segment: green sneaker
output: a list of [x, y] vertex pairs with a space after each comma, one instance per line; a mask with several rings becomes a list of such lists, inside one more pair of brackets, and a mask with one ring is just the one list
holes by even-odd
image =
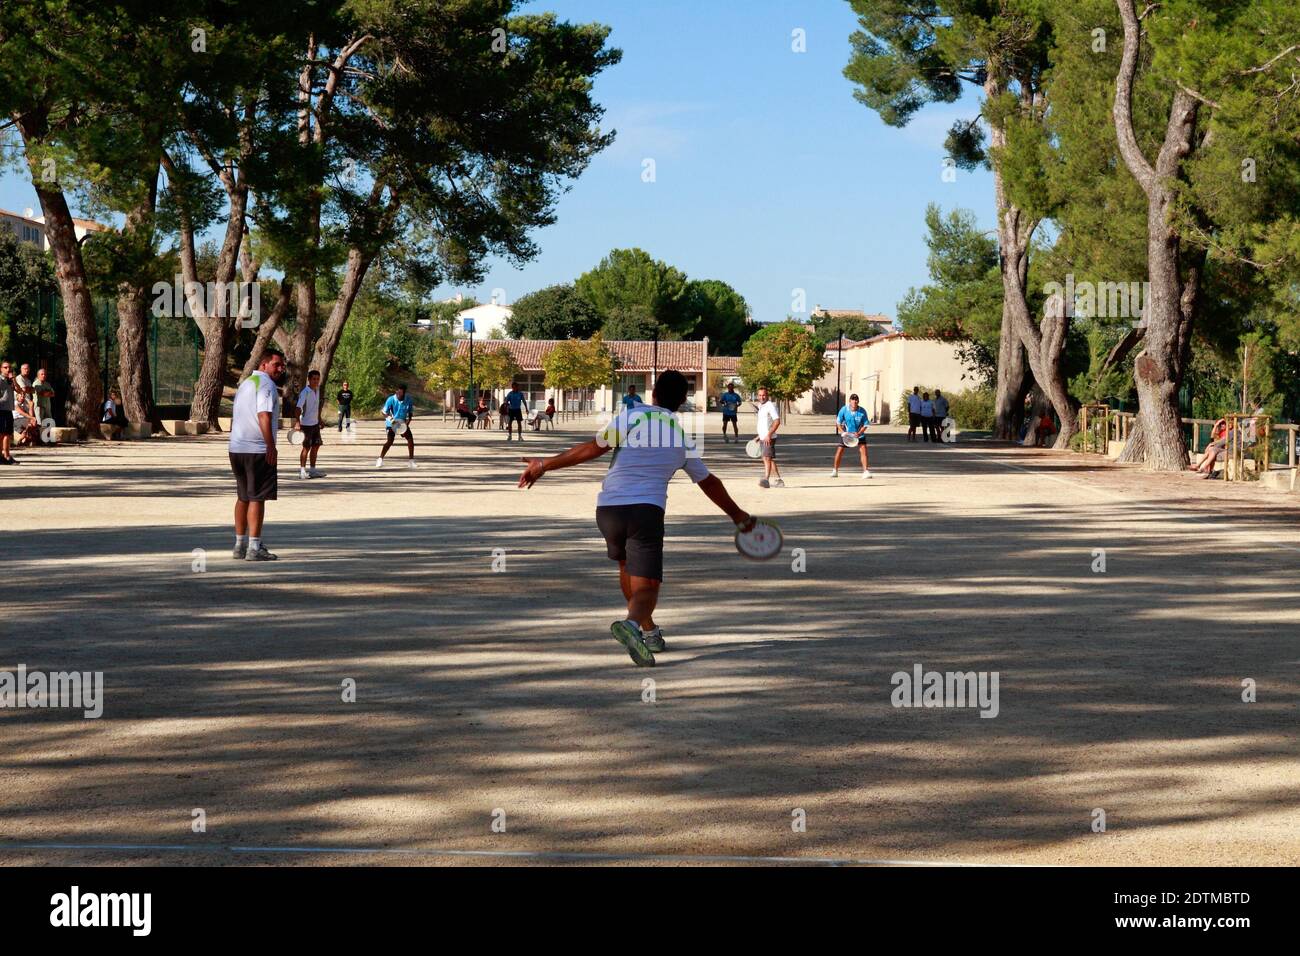
[[640, 667], [655, 667], [655, 660], [652, 652], [643, 640], [639, 626], [625, 620], [619, 620], [612, 624], [610, 630], [615, 639], [626, 648], [633, 662]]
[[661, 653], [667, 651], [667, 645], [663, 638], [662, 629], [658, 627], [649, 632], [642, 630], [642, 641], [648, 649], [654, 653]]

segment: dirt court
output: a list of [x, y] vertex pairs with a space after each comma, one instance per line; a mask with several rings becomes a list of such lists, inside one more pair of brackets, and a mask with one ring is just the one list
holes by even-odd
[[[265, 540], [280, 562], [254, 565], [230, 559], [233, 488], [223, 435], [33, 451], [0, 475], [6, 590], [1, 670], [104, 672], [104, 716], [85, 720], [79, 709], [0, 710], [0, 863], [327, 864], [717, 862], [724, 857], [923, 863], [1296, 865], [1300, 860], [1299, 500], [1253, 487], [1147, 474], [1092, 458], [971, 441], [943, 447], [906, 443], [900, 430], [872, 431], [873, 481], [861, 481], [852, 457], [830, 478], [830, 419], [795, 419], [779, 447], [788, 487], [763, 491], [742, 447], [711, 439], [705, 458], [743, 507], [781, 522], [787, 553], [762, 565], [736, 555], [729, 522], [680, 474], [670, 489], [665, 592], [658, 617], [670, 647], [653, 670], [635, 668], [607, 631], [622, 603], [592, 515], [604, 462], [548, 476], [531, 492], [516, 489], [520, 453], [549, 454], [590, 434], [595, 421], [569, 424], [520, 446], [441, 422], [415, 421], [420, 469], [408, 472], [400, 442], [382, 471], [372, 467], [383, 427], [366, 422], [353, 445], [327, 429], [321, 480], [296, 480], [296, 450], [282, 445], [280, 500], [269, 505]], [[1000, 710], [893, 707], [891, 674], [924, 670], [999, 672]], [[1242, 702], [1246, 678], [1257, 682], [1257, 702]], [[207, 832], [192, 832], [194, 809], [205, 811]], [[356, 681], [356, 702], [343, 702], [343, 681]], [[1094, 810], [1105, 810], [1106, 832], [1093, 832]]]

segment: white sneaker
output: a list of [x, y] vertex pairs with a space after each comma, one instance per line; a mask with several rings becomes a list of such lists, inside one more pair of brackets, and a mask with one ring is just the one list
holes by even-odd
[[418, 466], [414, 460], [408, 460], [408, 469], [415, 470]]
[[873, 477], [870, 470], [864, 470], [861, 477], [864, 479], [870, 479]]
[[784, 487], [785, 485], [783, 479], [779, 478], [774, 479], [772, 483], [773, 487]]
[[298, 477], [301, 479], [308, 479], [309, 477], [307, 469], [300, 467]]
[[374, 466], [376, 468], [382, 468], [383, 464], [383, 458], [377, 458]]
[[835, 478], [839, 477], [838, 476], [838, 469], [832, 469], [831, 474], [830, 472], [830, 477]]

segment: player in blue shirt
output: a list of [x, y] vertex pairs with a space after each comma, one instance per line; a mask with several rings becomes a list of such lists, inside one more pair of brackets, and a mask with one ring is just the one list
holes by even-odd
[[512, 382], [511, 391], [507, 393], [503, 401], [506, 419], [507, 442], [513, 438], [512, 433], [515, 423], [518, 423], [518, 429], [519, 441], [523, 442], [523, 412], [528, 409], [526, 396], [518, 389], [518, 384]]
[[846, 446], [844, 442], [845, 436], [856, 436], [863, 470], [862, 479], [870, 479], [872, 476], [868, 466], [868, 458], [865, 434], [870, 422], [866, 410], [859, 407], [858, 394], [849, 395], [848, 404], [839, 411], [836, 424], [840, 439], [837, 444], [831, 477], [838, 477], [838, 471]]
[[734, 383], [729, 383], [726, 391], [720, 396], [720, 403], [722, 407], [722, 429], [725, 443], [731, 441], [727, 436], [727, 425], [729, 421], [732, 425], [734, 439], [738, 442], [738, 409], [743, 400], [740, 394], [736, 392]]
[[628, 386], [627, 392], [621, 399], [622, 404], [628, 409], [632, 409], [643, 403], [637, 392], [635, 384]]
[[408, 396], [405, 384], [400, 384], [393, 395], [386, 400], [383, 410], [387, 426], [386, 440], [380, 455], [376, 460], [375, 468], [383, 467], [384, 458], [391, 447], [397, 435], [393, 425], [399, 421], [407, 423], [404, 434], [408, 447], [408, 468], [417, 468], [414, 458], [414, 442], [410, 422], [412, 416], [413, 402]]

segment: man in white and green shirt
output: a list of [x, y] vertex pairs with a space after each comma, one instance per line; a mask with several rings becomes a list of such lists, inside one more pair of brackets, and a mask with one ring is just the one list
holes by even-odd
[[652, 403], [623, 408], [596, 437], [549, 459], [523, 459], [528, 465], [518, 484], [529, 488], [546, 473], [590, 461], [612, 450], [614, 455], [597, 500], [596, 523], [606, 541], [608, 558], [619, 563], [621, 588], [627, 604], [627, 617], [611, 624], [611, 632], [637, 666], [655, 666], [654, 653], [667, 650], [661, 630], [652, 621], [663, 578], [664, 527], [668, 482], [678, 470], [684, 470], [694, 483], [743, 530], [753, 525], [752, 518], [733, 501], [720, 480], [709, 472], [693, 442], [685, 433], [675, 413], [685, 399], [689, 385], [682, 373], [669, 369], [658, 376], [652, 395]]

